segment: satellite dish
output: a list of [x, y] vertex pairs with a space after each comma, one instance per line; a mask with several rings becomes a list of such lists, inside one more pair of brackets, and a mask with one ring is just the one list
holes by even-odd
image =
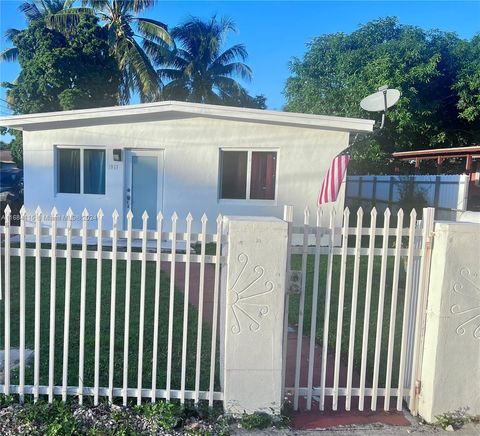
[[372, 112], [380, 112], [385, 111], [389, 108], [395, 105], [398, 101], [400, 97], [400, 91], [395, 89], [387, 89], [385, 90], [379, 91], [364, 98], [360, 103], [361, 108], [367, 111]]
[[393, 106], [397, 103], [399, 99], [401, 94], [399, 90], [395, 89], [388, 89], [388, 86], [381, 86], [378, 91], [362, 99], [360, 103], [361, 108], [369, 112], [383, 112], [382, 116], [382, 120], [380, 128], [381, 130], [383, 128], [385, 119], [385, 114], [389, 108]]

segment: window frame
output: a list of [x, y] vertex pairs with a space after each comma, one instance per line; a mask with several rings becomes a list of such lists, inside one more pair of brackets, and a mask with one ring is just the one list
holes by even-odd
[[[218, 187], [217, 198], [219, 204], [242, 205], [248, 204], [253, 205], [266, 206], [277, 205], [278, 199], [279, 160], [280, 158], [280, 152], [278, 148], [272, 147], [221, 147], [219, 150], [219, 158], [218, 163], [219, 167], [218, 176]], [[234, 199], [222, 198], [223, 160], [222, 153], [227, 151], [238, 152], [247, 152], [246, 197], [245, 199]], [[275, 152], [276, 154], [274, 199], [254, 199], [250, 198], [251, 182], [251, 177], [252, 155], [255, 152]]]
[[[54, 148], [54, 196], [77, 196], [79, 195], [91, 197], [106, 196], [108, 189], [108, 183], [107, 170], [108, 166], [107, 161], [107, 147], [103, 146], [87, 145], [55, 145]], [[80, 192], [76, 193], [67, 193], [59, 191], [59, 149], [78, 149], [80, 152]], [[84, 174], [85, 170], [84, 165], [84, 150], [100, 150], [105, 152], [105, 191], [103, 194], [99, 193], [96, 194], [92, 193], [84, 193]]]

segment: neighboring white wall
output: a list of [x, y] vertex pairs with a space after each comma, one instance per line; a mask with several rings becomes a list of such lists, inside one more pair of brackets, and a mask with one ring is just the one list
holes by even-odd
[[[24, 157], [25, 205], [30, 213], [39, 205], [45, 211], [50, 211], [54, 205], [63, 215], [69, 206], [78, 216], [86, 206], [92, 215], [101, 207], [106, 215], [105, 225], [109, 226], [111, 214], [116, 207], [122, 218], [125, 214], [124, 160], [120, 162], [113, 162], [112, 149], [119, 148], [164, 148], [165, 162], [163, 212], [168, 218], [175, 210], [182, 219], [191, 211], [198, 223], [204, 211], [209, 218], [209, 230], [213, 229], [216, 216], [220, 213], [234, 215], [256, 215], [282, 217], [284, 204], [295, 205], [295, 220], [302, 222], [303, 209], [307, 206], [313, 211], [316, 207], [317, 196], [324, 176], [334, 156], [348, 145], [348, 133], [335, 131], [202, 118], [186, 118], [140, 123], [77, 127], [73, 128], [24, 132]], [[269, 148], [278, 150], [277, 175], [277, 198], [275, 202], [262, 204], [247, 201], [241, 204], [218, 199], [219, 161], [219, 149], [228, 147]], [[54, 145], [98, 146], [107, 148], [106, 195], [55, 194]], [[342, 210], [344, 197], [342, 193], [333, 207]]]
[[423, 362], [421, 374], [421, 391], [419, 399], [419, 414], [429, 422], [434, 422], [436, 416], [462, 408], [469, 408], [468, 413], [472, 415], [480, 415], [480, 307], [478, 298], [480, 287], [480, 261], [479, 257], [480, 237], [480, 224], [464, 223], [446, 223], [438, 222], [435, 226], [425, 331]]

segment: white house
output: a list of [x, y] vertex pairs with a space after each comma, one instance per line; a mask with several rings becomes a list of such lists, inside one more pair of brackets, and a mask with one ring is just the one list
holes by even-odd
[[[217, 214], [282, 216], [284, 204], [294, 205], [299, 219], [305, 206], [315, 209], [317, 196], [324, 176], [334, 156], [348, 145], [350, 132], [372, 132], [374, 121], [368, 120], [166, 101], [157, 103], [15, 116], [0, 118], [0, 126], [23, 130], [25, 205], [30, 214], [39, 205], [45, 213], [55, 206], [63, 215], [70, 206], [78, 217], [85, 207], [94, 216], [101, 207], [106, 215], [106, 226], [115, 207], [123, 219], [130, 207], [134, 215], [134, 227], [141, 228], [141, 215], [145, 209], [152, 218], [160, 209], [168, 218], [175, 210], [181, 218], [191, 211], [196, 219], [206, 212], [212, 224]], [[343, 206], [344, 196], [343, 190], [334, 206], [340, 210]], [[155, 226], [155, 219], [150, 219], [151, 226]]]

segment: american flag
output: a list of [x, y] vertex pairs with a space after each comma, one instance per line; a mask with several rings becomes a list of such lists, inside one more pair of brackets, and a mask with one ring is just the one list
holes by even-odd
[[336, 201], [339, 192], [350, 160], [350, 154], [340, 154], [334, 158], [329, 168], [321, 188], [318, 199], [318, 205]]

